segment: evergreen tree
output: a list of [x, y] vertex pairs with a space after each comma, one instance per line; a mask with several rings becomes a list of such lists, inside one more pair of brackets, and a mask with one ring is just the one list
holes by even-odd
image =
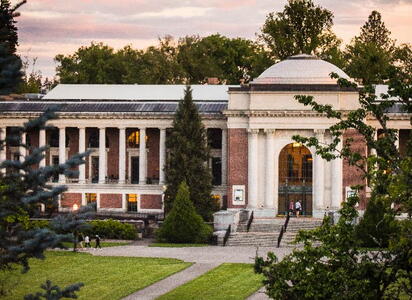
[[339, 57], [341, 40], [338, 39], [331, 29], [333, 24], [333, 13], [330, 11], [319, 6], [315, 6], [312, 0], [303, 0], [299, 1], [289, 0], [283, 11], [276, 13], [270, 13], [267, 17], [262, 29], [260, 37], [271, 51], [273, 60], [282, 60], [290, 56], [304, 53], [317, 55], [327, 60], [337, 61], [335, 62], [340, 65], [342, 61]]
[[175, 243], [202, 243], [207, 242], [212, 232], [212, 228], [205, 224], [201, 216], [197, 214], [194, 206], [190, 198], [189, 188], [185, 182], [182, 182], [179, 186], [177, 194], [173, 204], [173, 207], [167, 216], [162, 226], [158, 231], [157, 236], [160, 241], [165, 241]]
[[395, 49], [394, 41], [390, 37], [390, 32], [386, 27], [379, 12], [373, 11], [369, 17], [367, 22], [362, 26], [360, 35], [352, 40], [351, 44], [346, 47], [345, 56], [348, 61], [348, 64], [345, 70], [349, 76], [360, 80], [362, 84], [372, 84], [383, 83], [388, 77], [388, 72], [392, 62]]
[[192, 99], [192, 89], [188, 86], [185, 90], [185, 94], [184, 99], [180, 101], [175, 116], [171, 132], [167, 139], [166, 144], [169, 151], [169, 155], [165, 171], [167, 187], [165, 194], [165, 212], [168, 213], [172, 208], [177, 192], [180, 183], [185, 181], [189, 187], [190, 193], [190, 198], [193, 202], [197, 211], [206, 221], [212, 219], [212, 214], [217, 208], [211, 196], [212, 185], [211, 180], [212, 179], [210, 170], [207, 165], [209, 157], [209, 150], [207, 144], [207, 135], [197, 108]]
[[23, 73], [21, 72], [22, 64], [20, 57], [16, 55], [16, 49], [18, 45], [18, 38], [15, 17], [19, 16], [19, 14], [16, 10], [27, 1], [26, 0], [18, 2], [18, 3], [12, 7], [9, 0], [0, 0], [0, 94], [8, 94], [14, 92], [22, 79]]
[[[77, 172], [72, 170], [84, 162], [84, 158], [88, 153], [75, 155], [63, 164], [38, 168], [39, 161], [44, 160], [47, 146], [31, 150], [28, 155], [18, 160], [7, 160], [0, 163], [0, 250], [1, 254], [0, 265], [0, 271], [8, 271], [19, 265], [23, 267], [23, 271], [28, 271], [30, 258], [44, 259], [44, 252], [47, 248], [62, 247], [62, 241], [72, 241], [74, 237], [70, 234], [59, 234], [47, 228], [36, 228], [30, 229], [28, 218], [38, 216], [40, 204], [47, 206], [57, 204], [57, 197], [67, 189], [63, 186], [53, 186], [47, 183], [55, 176], [62, 174], [73, 177]], [[16, 145], [20, 148], [30, 149], [27, 144], [22, 143], [21, 136], [24, 133], [46, 129], [46, 121], [56, 117], [52, 111], [46, 111], [43, 115], [26, 123], [21, 127], [14, 127], [5, 141], [0, 141], [0, 147]]]

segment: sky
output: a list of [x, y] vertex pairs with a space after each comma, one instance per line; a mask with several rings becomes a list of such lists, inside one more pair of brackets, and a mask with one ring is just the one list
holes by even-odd
[[[36, 69], [40, 70], [44, 76], [54, 77], [56, 64], [53, 59], [58, 54], [73, 54], [79, 47], [89, 45], [92, 41], [105, 43], [117, 49], [128, 45], [142, 49], [157, 43], [157, 38], [171, 35], [177, 38], [187, 35], [196, 35], [205, 36], [216, 33], [231, 37], [239, 37], [255, 39], [269, 13], [281, 11], [287, 2], [286, 0], [29, 0], [19, 10], [21, 16], [17, 18], [19, 34], [19, 53], [22, 57], [37, 58]], [[334, 12], [334, 32], [347, 44], [354, 36], [359, 34], [360, 28], [366, 21], [368, 16], [372, 10], [377, 10], [382, 14], [384, 22], [398, 43], [412, 43], [412, 0], [315, 0], [315, 3]], [[15, 4], [17, 0], [10, 0]]]

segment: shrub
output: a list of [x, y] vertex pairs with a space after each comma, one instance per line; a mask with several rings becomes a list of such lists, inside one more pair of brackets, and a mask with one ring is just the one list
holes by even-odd
[[105, 238], [118, 239], [125, 239], [130, 240], [135, 239], [137, 235], [137, 231], [135, 227], [131, 224], [123, 223], [119, 221], [111, 219], [106, 220], [95, 220], [88, 222], [93, 226], [84, 234], [94, 235], [98, 234], [100, 236]]
[[208, 241], [212, 233], [212, 229], [203, 220], [201, 216], [197, 214], [194, 206], [190, 198], [189, 188], [185, 182], [182, 182], [179, 186], [178, 192], [172, 208], [165, 220], [161, 228], [157, 232], [157, 237], [159, 241], [163, 241], [175, 243], [203, 243]]
[[29, 225], [29, 229], [33, 229], [38, 228], [42, 229], [45, 228], [50, 228], [50, 225], [49, 220], [30, 220]]

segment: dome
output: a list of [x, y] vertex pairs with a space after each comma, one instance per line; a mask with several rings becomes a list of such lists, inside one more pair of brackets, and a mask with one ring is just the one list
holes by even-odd
[[338, 74], [341, 78], [350, 79], [348, 75], [338, 67], [315, 56], [303, 54], [288, 57], [288, 58], [273, 65], [266, 70], [257, 78], [250, 83], [255, 84], [304, 84], [308, 85], [313, 84], [336, 84], [337, 80], [330, 77], [331, 72]]

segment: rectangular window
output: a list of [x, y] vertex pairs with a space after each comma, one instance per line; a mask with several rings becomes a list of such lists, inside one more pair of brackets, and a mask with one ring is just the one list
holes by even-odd
[[211, 128], [207, 129], [207, 134], [208, 144], [211, 149], [222, 149], [222, 130], [219, 128]]
[[136, 194], [128, 194], [126, 195], [127, 199], [127, 211], [130, 212], [137, 212], [137, 207], [138, 195]]
[[221, 185], [222, 183], [222, 167], [221, 158], [219, 157], [212, 157], [212, 184], [216, 186], [217, 185]]

